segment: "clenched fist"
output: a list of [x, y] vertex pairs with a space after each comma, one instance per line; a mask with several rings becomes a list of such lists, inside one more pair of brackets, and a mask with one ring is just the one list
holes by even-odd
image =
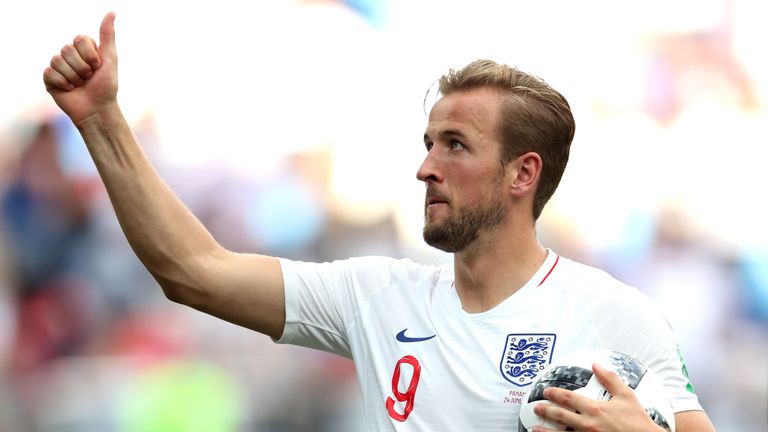
[[117, 57], [114, 27], [115, 13], [108, 13], [101, 23], [98, 47], [92, 38], [80, 35], [74, 38], [73, 43], [64, 46], [59, 54], [52, 58], [49, 67], [44, 70], [43, 78], [46, 89], [51, 95], [58, 106], [70, 117], [74, 124], [78, 125], [92, 115], [98, 114], [100, 110], [116, 103], [117, 85]]

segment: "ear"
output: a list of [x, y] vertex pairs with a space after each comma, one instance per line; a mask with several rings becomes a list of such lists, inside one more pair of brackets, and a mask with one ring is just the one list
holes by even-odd
[[534, 192], [538, 183], [543, 165], [542, 159], [538, 153], [534, 152], [529, 152], [523, 154], [509, 163], [508, 169], [510, 193], [514, 196], [520, 198]]

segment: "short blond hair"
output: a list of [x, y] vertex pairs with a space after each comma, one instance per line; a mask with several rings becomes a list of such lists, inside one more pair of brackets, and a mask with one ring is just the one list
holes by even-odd
[[441, 96], [481, 88], [492, 88], [500, 90], [508, 96], [501, 111], [501, 118], [498, 123], [498, 138], [502, 144], [501, 163], [505, 164], [527, 152], [536, 152], [542, 158], [543, 164], [541, 176], [534, 198], [533, 211], [534, 219], [538, 219], [546, 203], [554, 193], [561, 179], [569, 158], [570, 147], [575, 131], [575, 122], [567, 100], [558, 92], [541, 79], [512, 67], [489, 60], [477, 60], [458, 70], [451, 70], [440, 78], [438, 85]]

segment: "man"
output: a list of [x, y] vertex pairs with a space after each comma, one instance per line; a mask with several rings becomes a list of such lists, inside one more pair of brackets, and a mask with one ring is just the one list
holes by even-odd
[[[482, 60], [441, 79], [442, 97], [432, 109], [424, 138], [427, 155], [416, 176], [426, 184], [425, 241], [454, 255], [453, 264], [439, 267], [418, 265], [410, 261], [375, 257], [320, 264], [297, 262], [259, 255], [234, 253], [222, 248], [157, 175], [132, 135], [116, 101], [117, 67], [113, 13], [102, 21], [99, 46], [91, 39], [80, 35], [53, 58], [43, 77], [47, 90], [80, 131], [102, 177], [122, 227], [133, 249], [170, 299], [265, 334], [283, 343], [293, 343], [334, 352], [355, 359], [369, 429], [373, 430], [469, 431], [516, 430], [520, 403], [537, 372], [554, 357], [582, 348], [611, 348], [636, 356], [661, 376], [674, 402], [678, 432], [714, 430], [683, 375], [683, 365], [669, 328], [644, 297], [601, 272], [562, 258], [538, 244], [534, 223], [562, 176], [575, 126], [566, 100], [543, 82], [505, 66]], [[646, 414], [631, 392], [616, 375], [597, 366], [593, 370], [615, 397], [609, 402], [590, 401], [562, 389], [553, 389], [545, 395], [558, 405], [538, 406], [537, 414], [581, 431], [662, 431]], [[528, 341], [539, 341], [534, 367], [515, 365]]]

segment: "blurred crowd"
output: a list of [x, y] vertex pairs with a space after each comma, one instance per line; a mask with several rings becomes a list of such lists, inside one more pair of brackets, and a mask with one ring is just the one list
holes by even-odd
[[[60, 113], [49, 108], [21, 115], [0, 133], [0, 432], [209, 431], [317, 432], [363, 431], [359, 401], [352, 362], [332, 355], [273, 343], [270, 339], [168, 301], [134, 255], [121, 232], [103, 186], [73, 125]], [[693, 385], [719, 432], [764, 430], [768, 417], [768, 244], [758, 225], [753, 225], [755, 242], [728, 241], [733, 226], [718, 225], [700, 214], [702, 200], [722, 201], [729, 225], [748, 224], [751, 210], [762, 206], [762, 183], [721, 186], [734, 171], [749, 169], [761, 180], [761, 158], [738, 153], [721, 161], [720, 171], [708, 173], [713, 186], [685, 201], [641, 199], [647, 205], [621, 216], [619, 234], [607, 239], [572, 212], [571, 200], [597, 200], [606, 205], [631, 198], [610, 195], [610, 190], [574, 191], [588, 181], [578, 173], [610, 167], [612, 174], [643, 172], [650, 178], [659, 167], [639, 166], [645, 159], [594, 160], [589, 165], [589, 144], [601, 151], [619, 135], [592, 144], [590, 130], [602, 128], [627, 110], [643, 117], [660, 138], [685, 140], [685, 129], [702, 107], [724, 107], [735, 117], [768, 119], [756, 78], [741, 66], [727, 27], [716, 26], [708, 30], [667, 35], [653, 40], [642, 67], [648, 83], [635, 107], [617, 106], [607, 97], [576, 114], [592, 118], [574, 144], [574, 156], [563, 185], [539, 223], [541, 242], [567, 257], [600, 267], [646, 293], [660, 305], [678, 335]], [[405, 232], [395, 209], [356, 221], [340, 208], [332, 179], [336, 155], [332, 147], [299, 150], [282, 157], [266, 174], [248, 175], [217, 160], [191, 165], [176, 163], [163, 149], [156, 118], [150, 112], [134, 123], [134, 131], [161, 175], [225, 247], [309, 261], [325, 261], [361, 255], [386, 255], [439, 263], [448, 257], [416, 246]], [[766, 145], [764, 132], [750, 143], [720, 142], [720, 135], [695, 134], [696, 142], [663, 150], [676, 158], [672, 174], [683, 178], [698, 159], [681, 157], [693, 149], [723, 152]], [[731, 126], [693, 122], [694, 129]], [[411, 188], [422, 188], [414, 179]]]

